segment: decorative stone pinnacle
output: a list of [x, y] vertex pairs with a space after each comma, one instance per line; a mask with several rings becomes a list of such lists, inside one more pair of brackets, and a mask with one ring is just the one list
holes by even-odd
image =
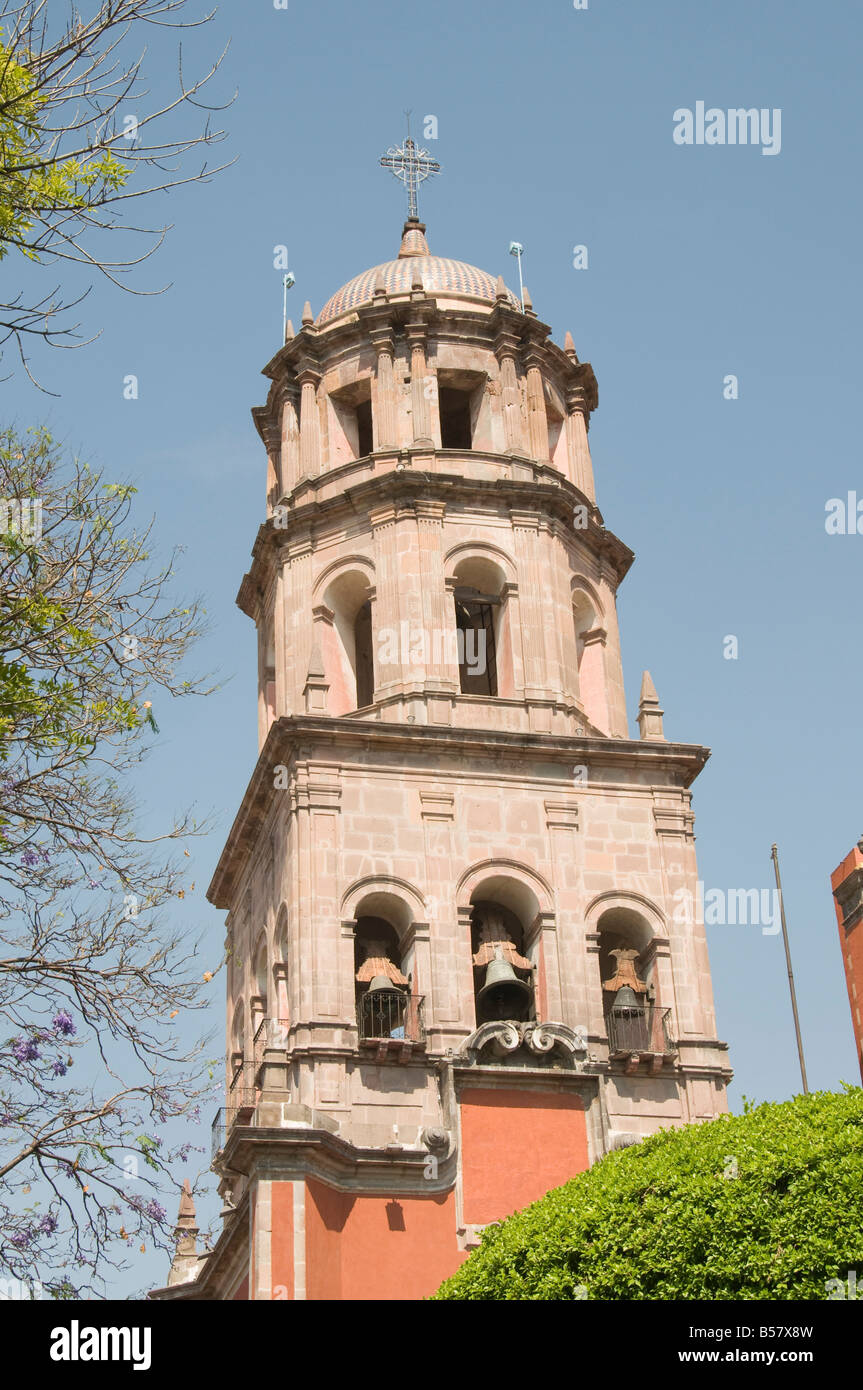
[[320, 647], [316, 638], [312, 644], [307, 675], [307, 682], [325, 679], [325, 669]]
[[523, 292], [523, 297], [524, 311], [526, 315], [534, 317], [538, 317], [537, 316], [533, 308], [533, 303], [529, 291], [525, 285]]
[[504, 281], [503, 276], [499, 275], [497, 278], [495, 296], [497, 303], [508, 303], [508, 293]]
[[303, 326], [310, 326], [314, 324], [314, 319], [309, 301], [306, 301], [303, 309], [302, 318], [302, 322]]
[[293, 339], [295, 332], [292, 321], [289, 318], [286, 325], [285, 338], [286, 343]]
[[644, 671], [643, 676], [640, 697], [638, 719], [641, 741], [666, 741], [663, 731], [663, 716], [664, 712], [660, 706], [659, 699], [649, 671]]
[[179, 1206], [177, 1226], [189, 1230], [193, 1229], [197, 1231], [196, 1212], [189, 1179], [185, 1178], [183, 1184]]
[[571, 333], [568, 329], [565, 336], [564, 348], [564, 352], [576, 362], [578, 362], [578, 357], [573, 338]]

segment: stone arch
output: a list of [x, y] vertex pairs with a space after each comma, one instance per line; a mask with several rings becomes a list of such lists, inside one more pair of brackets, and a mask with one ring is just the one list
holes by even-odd
[[231, 1026], [231, 1051], [229, 1060], [231, 1073], [235, 1074], [244, 1061], [246, 1052], [245, 1011], [245, 1001], [241, 998], [234, 1007]]
[[605, 653], [607, 637], [603, 604], [594, 586], [581, 575], [575, 575], [571, 582], [571, 606], [575, 643], [579, 698], [588, 719], [602, 732], [607, 732], [609, 725]]
[[390, 923], [402, 945], [414, 922], [424, 920], [426, 915], [426, 905], [420, 892], [405, 880], [381, 875], [371, 875], [357, 881], [343, 894], [341, 906], [342, 920], [355, 921], [362, 916], [377, 916]]
[[462, 541], [453, 546], [445, 553], [444, 560], [445, 572], [448, 578], [452, 577], [456, 567], [464, 559], [488, 559], [498, 564], [502, 570], [507, 583], [517, 583], [517, 568], [511, 556], [504, 549], [493, 543], [482, 540]]
[[[542, 963], [542, 929], [553, 922], [552, 892], [548, 883], [532, 870], [509, 860], [489, 859], [473, 867], [464, 874], [457, 887], [460, 925], [465, 938], [470, 942], [476, 1020], [478, 1024], [504, 1015], [487, 1010], [489, 977], [492, 956], [502, 956], [510, 967], [511, 991], [514, 995], [513, 1012], [505, 1016], [522, 1021], [535, 1018], [543, 1005], [545, 993], [540, 967]], [[527, 994], [519, 990], [519, 985], [527, 987]]]
[[[634, 964], [638, 978], [647, 985], [649, 1002], [661, 1003], [657, 950], [657, 941], [664, 941], [666, 930], [665, 914], [649, 899], [635, 892], [610, 890], [595, 897], [586, 911], [588, 930], [595, 933], [598, 939], [598, 966], [601, 985], [615, 974], [617, 966], [611, 952], [617, 948], [633, 949], [639, 952]], [[603, 990], [603, 1008], [606, 1015], [611, 1001]]]
[[357, 553], [334, 559], [322, 569], [313, 583], [312, 598], [313, 606], [324, 601], [325, 592], [329, 585], [343, 573], [355, 569], [364, 573], [369, 586], [375, 586], [375, 566], [373, 560], [367, 556]]
[[326, 567], [315, 583], [313, 594], [313, 613], [325, 674], [329, 687], [328, 712], [337, 716], [370, 705], [374, 698], [374, 651], [372, 614], [375, 572], [373, 563], [365, 557], [356, 555], [342, 558]]
[[481, 542], [466, 542], [453, 548], [446, 557], [446, 584], [453, 597], [461, 693], [471, 695], [511, 697], [514, 693], [513, 633], [513, 596], [516, 586], [515, 569], [511, 560], [496, 546]]
[[553, 892], [547, 881], [535, 871], [513, 860], [495, 857], [480, 862], [465, 871], [458, 883], [456, 893], [459, 910], [469, 909], [476, 898], [478, 889], [482, 887], [488, 892], [501, 892], [507, 896], [501, 898], [503, 905], [511, 908], [524, 923], [524, 914], [534, 912], [529, 927], [538, 916], [554, 913]]
[[288, 910], [286, 905], [283, 901], [278, 910], [273, 938], [272, 966], [273, 1016], [282, 1021], [287, 1021], [290, 1017], [288, 988], [289, 982]]

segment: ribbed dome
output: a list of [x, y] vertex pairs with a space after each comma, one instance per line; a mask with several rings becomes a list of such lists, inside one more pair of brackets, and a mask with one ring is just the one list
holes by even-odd
[[[461, 261], [431, 255], [427, 248], [422, 224], [410, 222], [406, 225], [399, 257], [371, 268], [354, 277], [330, 298], [315, 321], [321, 326], [364, 304], [372, 302], [376, 286], [381, 282], [388, 296], [409, 294], [418, 274], [427, 293], [445, 293], [494, 304], [497, 293], [497, 279], [491, 274]], [[521, 309], [519, 298], [507, 289], [507, 302], [512, 308]]]

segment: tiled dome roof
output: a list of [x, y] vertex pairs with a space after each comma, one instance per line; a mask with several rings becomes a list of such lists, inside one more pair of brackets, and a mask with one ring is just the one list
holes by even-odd
[[[482, 270], [461, 261], [431, 255], [426, 244], [422, 223], [407, 223], [399, 257], [371, 268], [354, 277], [329, 299], [316, 320], [319, 327], [361, 305], [372, 302], [376, 286], [381, 282], [388, 295], [409, 294], [418, 273], [426, 293], [448, 293], [494, 304], [497, 293], [497, 278]], [[521, 308], [519, 298], [507, 289], [507, 303], [516, 310]]]

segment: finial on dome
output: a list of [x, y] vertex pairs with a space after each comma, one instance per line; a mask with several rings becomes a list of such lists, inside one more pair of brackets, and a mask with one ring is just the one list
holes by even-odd
[[398, 259], [411, 257], [426, 256], [430, 254], [425, 234], [426, 226], [416, 218], [410, 218], [404, 223], [401, 245], [398, 255]]
[[564, 351], [574, 362], [578, 363], [578, 357], [573, 338], [571, 333], [568, 329], [565, 336]]
[[302, 318], [302, 322], [303, 326], [310, 326], [314, 324], [314, 319], [309, 301], [306, 301], [303, 309]]
[[410, 112], [405, 112], [407, 119], [407, 136], [402, 146], [390, 148], [380, 161], [382, 166], [389, 169], [405, 186], [408, 197], [408, 222], [418, 222], [418, 190], [419, 184], [440, 171], [440, 164], [432, 158], [428, 150], [420, 148], [411, 138], [410, 125]]
[[496, 302], [501, 303], [508, 303], [509, 297], [502, 274], [497, 277], [495, 293]]

